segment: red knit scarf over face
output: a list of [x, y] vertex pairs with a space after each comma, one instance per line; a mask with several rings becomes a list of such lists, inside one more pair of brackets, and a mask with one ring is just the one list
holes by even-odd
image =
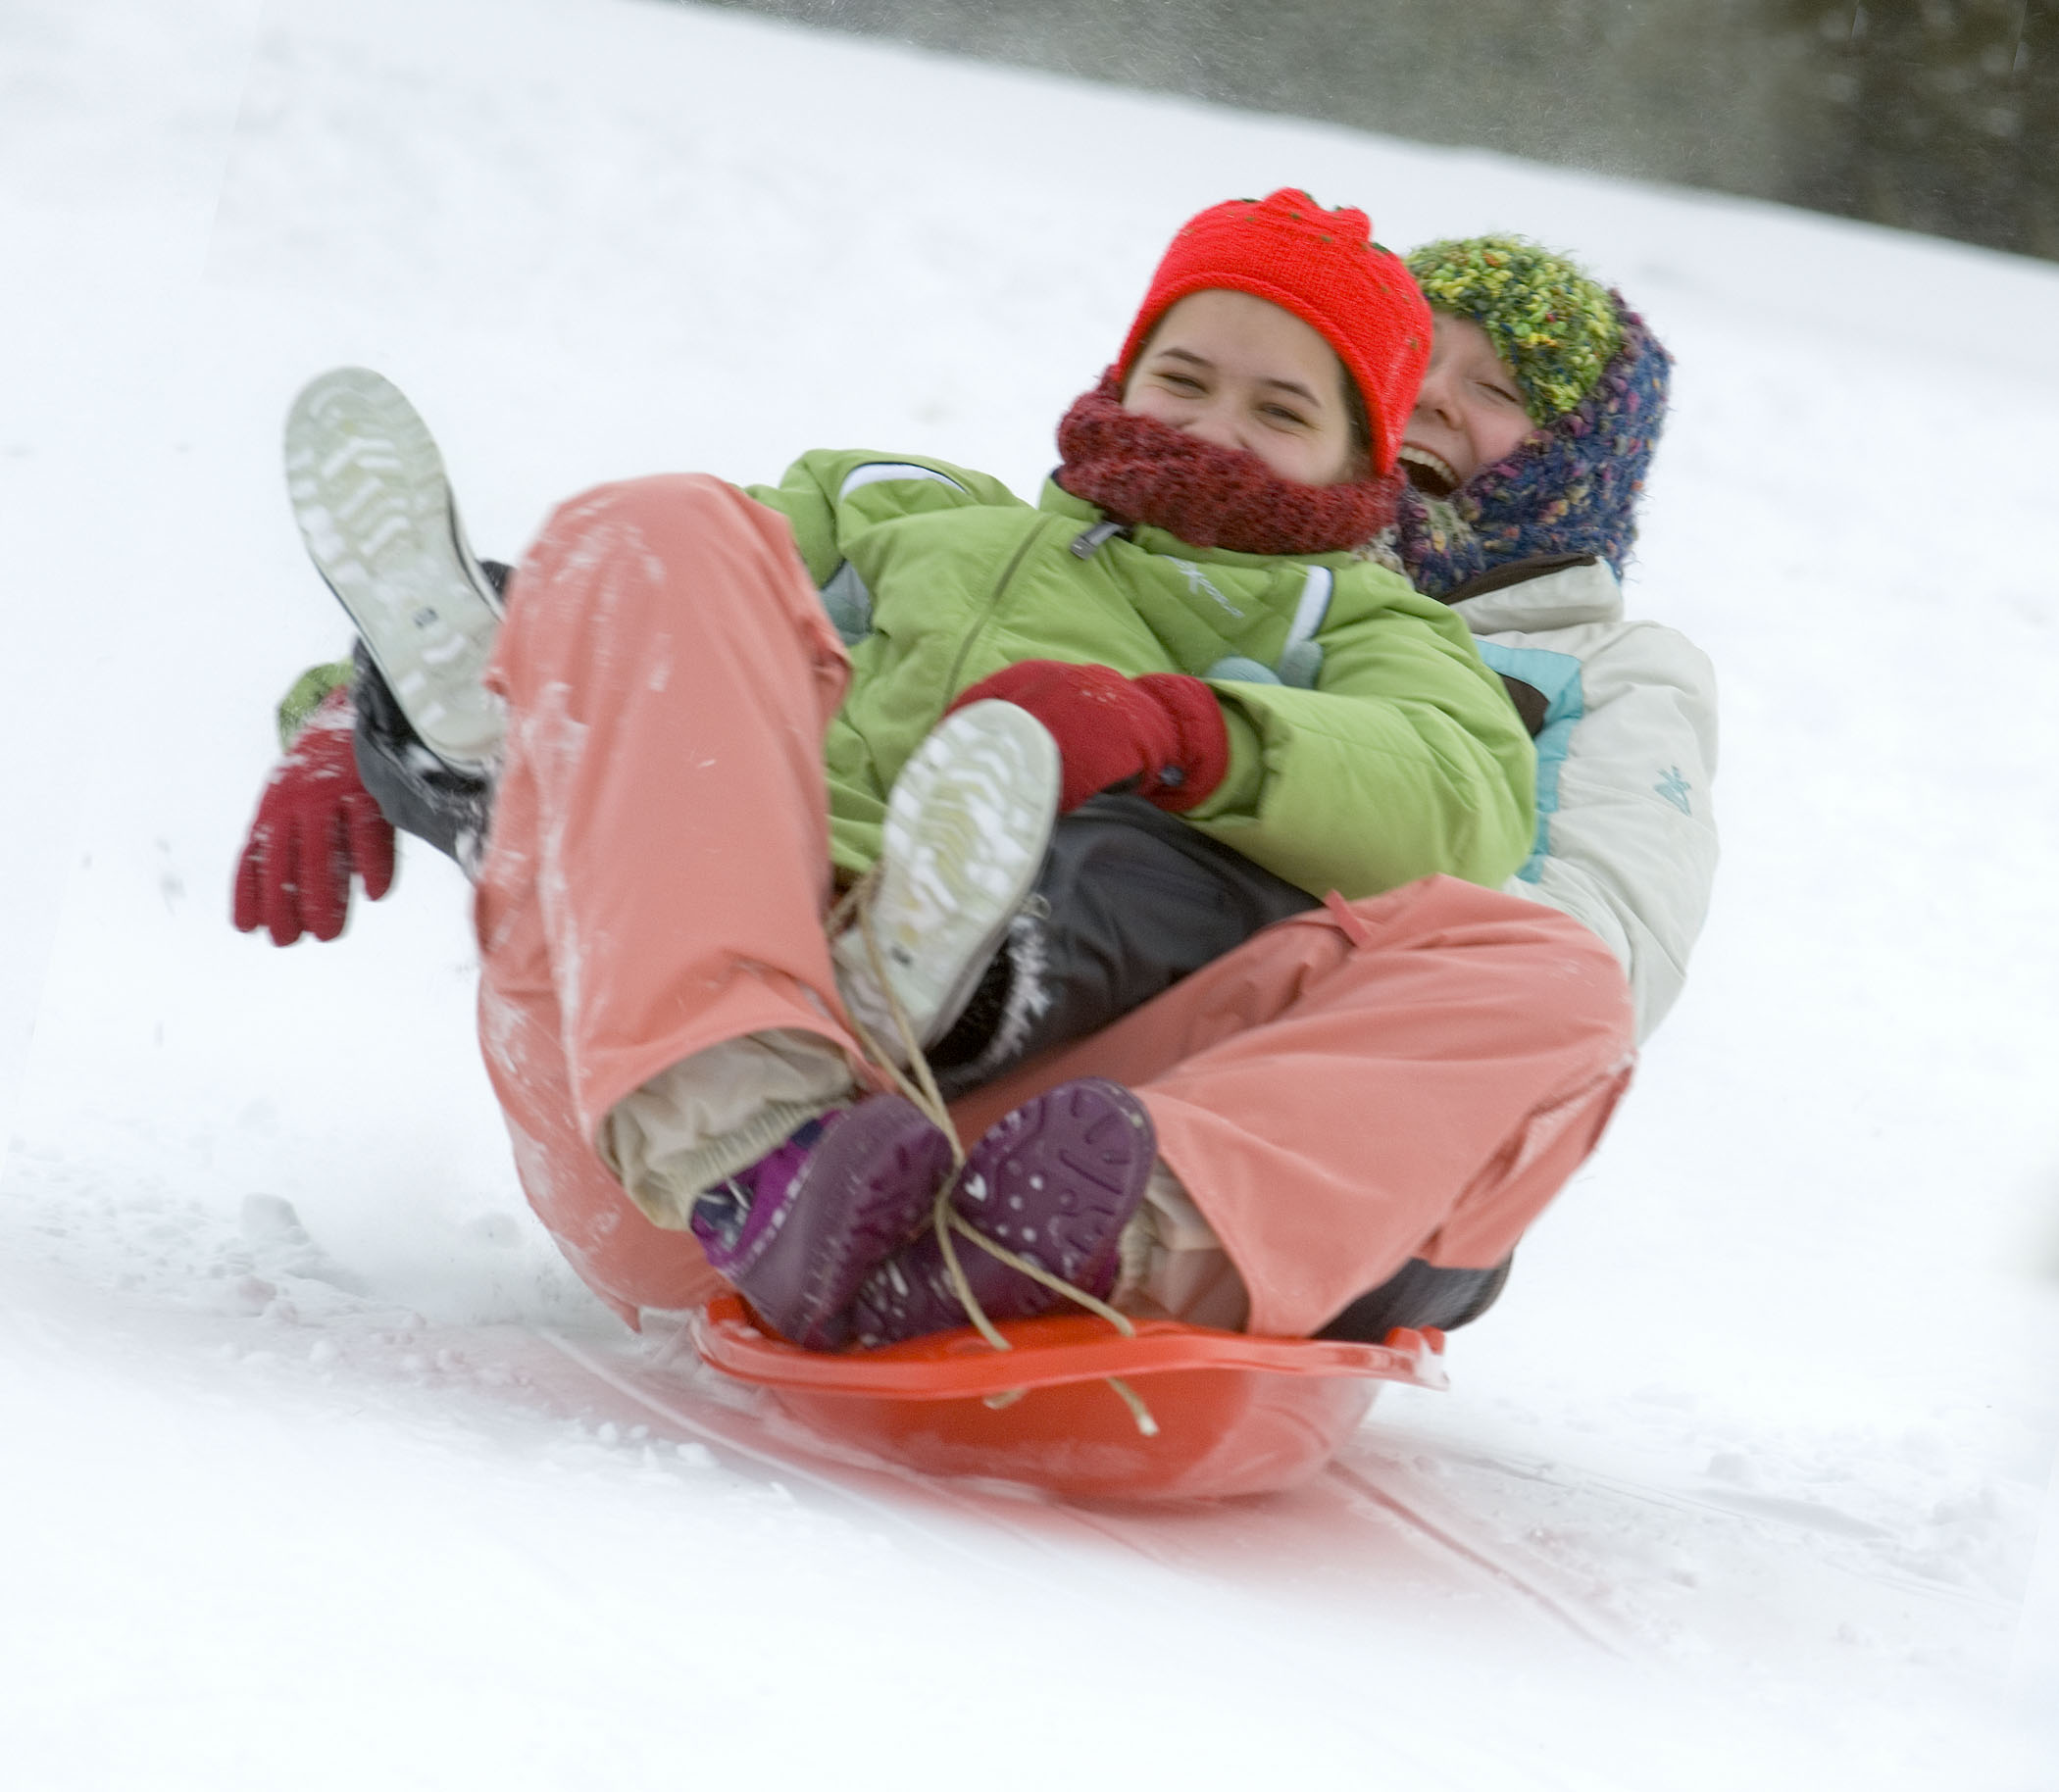
[[1267, 555], [1298, 555], [1360, 548], [1394, 522], [1402, 477], [1397, 474], [1317, 487], [1283, 479], [1255, 454], [1198, 439], [1122, 406], [1122, 383], [1112, 367], [1094, 390], [1077, 399], [1060, 423], [1057, 439], [1063, 461], [1055, 476], [1061, 487], [1123, 523], [1160, 527], [1191, 546]]

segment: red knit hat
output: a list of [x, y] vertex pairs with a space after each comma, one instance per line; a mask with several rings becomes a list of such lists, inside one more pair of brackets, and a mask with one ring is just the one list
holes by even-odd
[[1373, 242], [1367, 214], [1352, 208], [1324, 211], [1302, 190], [1282, 187], [1264, 200], [1228, 201], [1199, 213], [1180, 229], [1161, 262], [1121, 353], [1117, 368], [1124, 377], [1165, 311], [1191, 293], [1211, 289], [1238, 290], [1279, 305], [1314, 327], [1338, 355], [1365, 400], [1371, 425], [1376, 472], [1389, 473], [1431, 355], [1431, 314], [1402, 260]]

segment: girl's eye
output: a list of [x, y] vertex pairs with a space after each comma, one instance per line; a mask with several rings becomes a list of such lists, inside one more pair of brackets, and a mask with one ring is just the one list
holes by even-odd
[[1481, 389], [1500, 402], [1510, 405], [1520, 405], [1521, 401], [1517, 394], [1501, 384], [1491, 381], [1480, 381]]
[[1289, 408], [1278, 405], [1263, 406], [1263, 414], [1270, 420], [1286, 425], [1299, 427], [1306, 426], [1306, 420], [1300, 415]]

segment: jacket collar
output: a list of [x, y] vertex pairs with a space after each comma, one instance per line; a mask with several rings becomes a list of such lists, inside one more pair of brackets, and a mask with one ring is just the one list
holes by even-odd
[[1538, 556], [1498, 567], [1453, 591], [1444, 601], [1458, 612], [1474, 633], [1539, 629], [1621, 621], [1624, 607], [1620, 582], [1607, 563], [1594, 556]]

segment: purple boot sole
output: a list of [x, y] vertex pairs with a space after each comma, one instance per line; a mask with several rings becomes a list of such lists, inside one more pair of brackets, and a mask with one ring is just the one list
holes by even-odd
[[733, 1238], [705, 1220], [698, 1205], [691, 1225], [712, 1266], [739, 1292], [766, 1324], [785, 1339], [811, 1349], [838, 1349], [851, 1335], [847, 1310], [862, 1281], [910, 1237], [930, 1212], [936, 1191], [951, 1169], [951, 1148], [944, 1133], [900, 1096], [875, 1096], [832, 1118], [804, 1154], [785, 1146], [737, 1180], [754, 1180], [749, 1210]]
[[[957, 1212], [997, 1243], [1090, 1294], [1106, 1297], [1119, 1273], [1119, 1237], [1138, 1206], [1156, 1159], [1155, 1136], [1144, 1105], [1124, 1086], [1098, 1077], [1060, 1084], [1000, 1120], [972, 1151], [952, 1201]], [[859, 1286], [849, 1314], [850, 1329], [864, 1345], [894, 1342], [963, 1326], [971, 1319], [953, 1288], [932, 1230], [888, 1256]], [[998, 1320], [1033, 1317], [1061, 1305], [1065, 1297], [1004, 1265], [962, 1235], [953, 1240], [969, 1284], [986, 1317]]]

